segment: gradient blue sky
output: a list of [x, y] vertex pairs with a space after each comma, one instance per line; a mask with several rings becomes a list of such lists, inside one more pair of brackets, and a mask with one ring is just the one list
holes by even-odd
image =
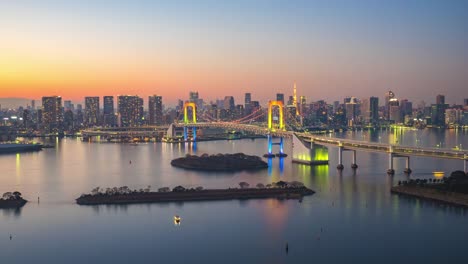
[[150, 94], [162, 94], [168, 104], [179, 98], [187, 98], [189, 90], [196, 90], [207, 100], [234, 94], [239, 101], [245, 92], [253, 92], [253, 99], [264, 101], [273, 98], [276, 92], [291, 93], [293, 82], [297, 81], [298, 95], [306, 95], [309, 101], [324, 99], [330, 101], [349, 96], [364, 97], [381, 96], [391, 88], [399, 98], [407, 98], [416, 102], [422, 99], [432, 103], [438, 93], [445, 94], [449, 103], [461, 103], [463, 98], [468, 98], [468, 1], [329, 1], [86, 1], [0, 1], [0, 81], [0, 97], [18, 97], [39, 98], [43, 95], [59, 94], [66, 98], [78, 100], [87, 95], [138, 94], [145, 97]]

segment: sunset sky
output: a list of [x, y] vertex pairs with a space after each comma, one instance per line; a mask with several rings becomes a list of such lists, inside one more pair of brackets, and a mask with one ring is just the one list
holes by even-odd
[[179, 98], [186, 99], [190, 90], [198, 91], [205, 101], [232, 95], [239, 101], [245, 92], [252, 92], [254, 100], [265, 101], [274, 97], [277, 92], [292, 94], [292, 85], [296, 80], [299, 95], [306, 95], [309, 101], [324, 99], [329, 101], [340, 100], [346, 96], [367, 97], [372, 95], [382, 97], [387, 90], [393, 90], [397, 97], [432, 102], [437, 94], [445, 94], [447, 103], [461, 103], [463, 98], [468, 98], [468, 1], [413, 0], [371, 1], [230, 1], [115, 1], [84, 0], [79, 1], [17, 0], [0, 2], [0, 97], [40, 98], [44, 95], [60, 95], [67, 99], [79, 101], [85, 96], [136, 94], [146, 97], [150, 94], [160, 94], [169, 105]]

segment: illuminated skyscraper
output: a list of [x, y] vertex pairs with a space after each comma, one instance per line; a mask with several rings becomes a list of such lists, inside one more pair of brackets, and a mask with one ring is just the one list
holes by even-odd
[[85, 97], [85, 119], [84, 121], [86, 126], [90, 127], [91, 126], [95, 126], [99, 124], [100, 107], [99, 102], [99, 97]]
[[293, 106], [296, 107], [296, 116], [299, 115], [299, 111], [297, 99], [297, 95], [296, 82], [294, 82], [293, 93]]
[[149, 123], [151, 125], [161, 125], [163, 120], [162, 114], [163, 116], [162, 101], [162, 96], [159, 96], [155, 95], [153, 96], [149, 96]]
[[62, 98], [59, 96], [52, 96], [50, 97], [42, 97], [42, 121], [43, 129], [47, 132], [60, 132], [63, 119], [62, 110]]
[[138, 126], [142, 124], [143, 112], [143, 99], [137, 96], [125, 95], [127, 96], [118, 96], [118, 111], [120, 120], [120, 126], [125, 127]]
[[390, 106], [389, 104], [390, 100], [394, 98], [395, 96], [395, 95], [392, 91], [388, 91], [385, 95], [385, 116], [388, 121], [390, 118]]

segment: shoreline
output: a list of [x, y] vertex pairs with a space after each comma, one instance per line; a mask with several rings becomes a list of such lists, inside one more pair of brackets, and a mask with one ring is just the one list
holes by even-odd
[[14, 209], [23, 207], [27, 202], [28, 201], [24, 199], [12, 200], [8, 200], [0, 199], [0, 209]]
[[391, 189], [391, 193], [405, 195], [419, 198], [423, 199], [430, 200], [461, 207], [468, 207], [468, 195], [460, 193], [444, 191], [426, 187], [414, 186], [406, 186], [400, 185], [402, 186], [393, 186]]
[[225, 200], [261, 199], [273, 198], [282, 199], [300, 199], [304, 196], [314, 194], [314, 191], [305, 187], [300, 187], [298, 188], [264, 188], [258, 189], [254, 188], [238, 189], [213, 189], [196, 191], [164, 192], [150, 192], [110, 195], [101, 194], [99, 195], [84, 195], [76, 199], [77, 204], [82, 205], [118, 204], [147, 203], [174, 202], [204, 201]]

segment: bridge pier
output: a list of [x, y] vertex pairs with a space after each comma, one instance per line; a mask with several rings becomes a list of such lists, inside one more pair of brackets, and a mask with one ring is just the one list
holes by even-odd
[[396, 174], [395, 173], [395, 171], [393, 167], [394, 163], [393, 165], [393, 159], [394, 155], [393, 153], [389, 153], [389, 169], [387, 170], [387, 174], [392, 175]]
[[356, 150], [352, 150], [353, 152], [353, 163], [351, 164], [351, 168], [353, 169], [357, 169], [358, 167], [356, 160], [357, 158]]
[[404, 171], [404, 173], [409, 174], [411, 174], [412, 170], [410, 168], [410, 158], [408, 155], [406, 158], [406, 167]]
[[[273, 142], [273, 136], [270, 134], [267, 135], [268, 141], [268, 153], [263, 155], [263, 156], [267, 158], [282, 157], [280, 158], [288, 156], [284, 152], [284, 138], [282, 137], [280, 137], [280, 141], [278, 142]], [[279, 153], [275, 154], [274, 154], [272, 149], [273, 147], [273, 145], [279, 145]]]
[[465, 159], [464, 162], [464, 169], [465, 173], [468, 173], [468, 159]]
[[344, 169], [343, 160], [343, 154], [344, 148], [341, 146], [339, 146], [338, 149], [338, 163], [337, 168], [338, 170], [342, 170]]
[[[189, 133], [189, 127], [185, 126], [184, 127], [184, 141], [188, 141], [189, 139], [188, 135]], [[196, 131], [196, 127], [192, 127], [191, 130], [192, 128], [192, 141], [195, 142], [196, 142], [197, 135]]]

